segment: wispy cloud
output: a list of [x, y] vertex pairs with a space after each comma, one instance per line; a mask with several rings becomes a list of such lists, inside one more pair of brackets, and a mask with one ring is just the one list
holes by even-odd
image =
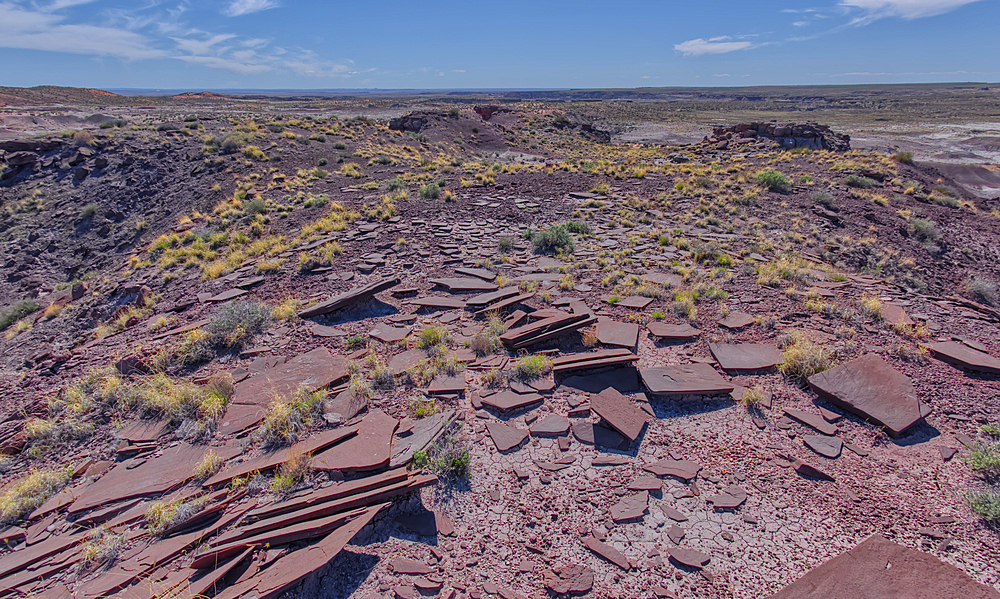
[[690, 40], [674, 45], [674, 49], [682, 53], [687, 56], [696, 56], [708, 54], [720, 54], [747, 49], [753, 46], [753, 42], [743, 41], [724, 41], [732, 38], [725, 36], [721, 36], [707, 39], [701, 38]]
[[840, 6], [859, 10], [863, 13], [853, 18], [850, 24], [855, 25], [866, 25], [883, 18], [894, 17], [910, 20], [920, 18], [936, 16], [950, 12], [961, 7], [981, 0], [841, 0]]
[[232, 0], [228, 7], [222, 13], [228, 16], [233, 17], [246, 15], [270, 9], [277, 8], [280, 4], [275, 0]]
[[133, 31], [103, 26], [67, 23], [65, 17], [53, 12], [80, 3], [64, 0], [43, 8], [31, 10], [10, 2], [0, 2], [0, 47], [51, 51], [100, 56], [111, 56], [132, 60], [163, 57], [166, 53], [153, 47], [148, 37]]

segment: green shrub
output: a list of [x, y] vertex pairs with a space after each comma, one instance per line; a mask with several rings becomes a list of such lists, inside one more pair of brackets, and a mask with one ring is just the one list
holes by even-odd
[[407, 185], [403, 179], [396, 177], [396, 178], [389, 180], [385, 183], [385, 187], [386, 191], [394, 193], [405, 190]]
[[500, 253], [505, 254], [510, 252], [514, 247], [514, 240], [508, 237], [503, 237], [498, 240], [498, 249]]
[[259, 214], [266, 214], [268, 211], [267, 203], [263, 198], [255, 197], [243, 203], [243, 211], [246, 216], [253, 216]]
[[329, 196], [326, 194], [322, 194], [317, 196], [310, 195], [305, 202], [304, 205], [305, 208], [311, 208], [322, 207], [326, 205], [329, 201]]
[[892, 159], [899, 163], [911, 165], [914, 163], [913, 158], [913, 152], [908, 152], [901, 151], [892, 155]]
[[516, 362], [513, 369], [513, 376], [518, 379], [525, 380], [537, 379], [552, 369], [552, 360], [544, 355], [533, 355], [523, 357]]
[[415, 451], [413, 457], [413, 464], [419, 468], [425, 468], [444, 478], [451, 478], [468, 477], [471, 470], [471, 457], [466, 443], [457, 437], [460, 425], [454, 423], [425, 451]]
[[271, 311], [267, 304], [257, 301], [248, 300], [230, 302], [219, 307], [211, 316], [205, 328], [209, 335], [208, 340], [212, 345], [235, 348], [243, 348], [252, 341], [254, 337], [265, 329], [270, 319]]
[[967, 499], [971, 507], [975, 513], [988, 522], [995, 522], [1000, 521], [1000, 488], [994, 487], [987, 487], [982, 489], [970, 491], [967, 495]]
[[177, 131], [181, 128], [179, 126], [173, 123], [160, 123], [156, 128], [156, 130], [161, 132], [172, 131]]
[[591, 229], [587, 223], [579, 221], [570, 221], [565, 224], [566, 229], [571, 233], [577, 234], [588, 235], [591, 233]]
[[342, 141], [338, 141], [333, 144], [334, 148], [338, 150], [346, 150], [347, 148], [346, 144]]
[[425, 186], [420, 189], [419, 194], [422, 199], [436, 199], [440, 197], [441, 193], [440, 187], [436, 183], [432, 183]]
[[851, 187], [865, 189], [869, 189], [880, 184], [876, 180], [866, 177], [854, 174], [846, 176], [843, 182], [847, 185]]
[[942, 235], [938, 229], [935, 221], [931, 220], [916, 218], [911, 218], [910, 225], [918, 239], [933, 241], [940, 239]]
[[29, 300], [22, 300], [3, 309], [0, 313], [0, 331], [4, 331], [16, 322], [38, 310], [40, 306], [36, 302]]
[[782, 192], [788, 191], [791, 187], [791, 183], [785, 176], [778, 172], [771, 170], [767, 170], [757, 175], [755, 179], [756, 183], [771, 191]]
[[547, 230], [531, 233], [531, 240], [537, 252], [546, 254], [565, 253], [572, 253], [574, 248], [572, 239], [567, 229], [561, 225], [554, 225]]

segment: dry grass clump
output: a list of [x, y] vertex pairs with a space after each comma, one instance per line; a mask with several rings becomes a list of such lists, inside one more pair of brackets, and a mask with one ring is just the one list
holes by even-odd
[[85, 570], [89, 568], [102, 566], [117, 559], [126, 542], [125, 534], [114, 534], [104, 526], [92, 530], [80, 553], [80, 570]]
[[300, 388], [290, 400], [276, 396], [269, 405], [267, 413], [253, 434], [255, 440], [267, 446], [289, 444], [296, 442], [301, 432], [312, 423], [322, 410], [322, 403], [326, 396], [325, 391], [317, 391], [311, 392], [304, 388]]
[[546, 356], [542, 355], [530, 355], [518, 359], [513, 368], [512, 373], [513, 377], [520, 380], [531, 380], [539, 378], [552, 370], [552, 360]]
[[194, 472], [195, 479], [206, 479], [217, 473], [222, 467], [223, 461], [214, 449], [210, 449], [203, 457], [195, 467]]
[[61, 489], [72, 478], [72, 467], [50, 470], [35, 470], [20, 480], [0, 497], [0, 524], [15, 521], [43, 504], [47, 498]]
[[271, 490], [277, 493], [286, 492], [305, 480], [311, 470], [310, 462], [312, 457], [307, 453], [297, 452], [291, 455], [278, 469], [271, 484]]
[[208, 500], [208, 496], [204, 495], [189, 501], [155, 502], [147, 509], [145, 516], [147, 528], [152, 535], [161, 535], [167, 530], [185, 522], [202, 510]]
[[503, 349], [503, 345], [499, 337], [506, 329], [504, 321], [498, 314], [494, 313], [489, 315], [488, 321], [484, 329], [475, 335], [469, 343], [469, 347], [480, 357], [487, 355], [500, 353]]
[[804, 380], [813, 375], [830, 368], [832, 364], [832, 355], [827, 349], [806, 339], [802, 334], [789, 335], [782, 339], [780, 344], [784, 353], [784, 361], [778, 367], [783, 374], [791, 378]]

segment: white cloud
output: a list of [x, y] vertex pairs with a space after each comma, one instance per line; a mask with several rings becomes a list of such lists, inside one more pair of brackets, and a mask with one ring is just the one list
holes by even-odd
[[966, 5], [980, 0], [841, 0], [840, 6], [862, 10], [865, 13], [851, 20], [851, 25], [866, 25], [879, 19], [889, 17], [897, 17], [909, 20], [919, 18], [941, 15]]
[[797, 21], [792, 23], [793, 26], [800, 27], [808, 25], [810, 23], [807, 21]]
[[[166, 53], [152, 47], [146, 37], [136, 32], [110, 27], [81, 24], [66, 24], [62, 16], [43, 11], [31, 11], [9, 2], [0, 2], [0, 47], [61, 52], [102, 56], [114, 56], [130, 60], [162, 57]], [[54, 10], [82, 2], [64, 2], [52, 4]]]
[[701, 38], [690, 40], [674, 45], [674, 49], [682, 53], [687, 56], [695, 56], [707, 54], [721, 54], [750, 48], [754, 44], [746, 41], [722, 41], [730, 38], [726, 37], [715, 37], [708, 40]]
[[[176, 43], [179, 50], [186, 53], [194, 55], [201, 55], [206, 54], [213, 50], [213, 46], [236, 37], [234, 34], [218, 34], [209, 38], [202, 40], [187, 38], [172, 38]], [[227, 48], [214, 49], [216, 54], [224, 53]]]
[[279, 3], [275, 0], [233, 0], [223, 12], [226, 16], [235, 17], [250, 14], [278, 7]]
[[272, 70], [270, 66], [259, 64], [250, 64], [222, 57], [212, 56], [178, 56], [177, 59], [187, 62], [215, 68], [219, 68], [233, 71], [245, 74], [256, 74], [266, 72]]

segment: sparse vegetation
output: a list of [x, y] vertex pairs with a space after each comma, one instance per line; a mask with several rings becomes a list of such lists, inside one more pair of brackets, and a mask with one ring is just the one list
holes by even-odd
[[781, 343], [784, 355], [784, 361], [779, 366], [779, 370], [786, 376], [796, 379], [804, 380], [813, 375], [828, 369], [832, 364], [832, 357], [829, 351], [820, 345], [810, 341], [800, 334], [795, 334], [784, 337]]
[[756, 183], [771, 191], [780, 192], [788, 192], [791, 188], [791, 182], [781, 173], [771, 170], [767, 170], [757, 175], [755, 179]]
[[530, 238], [535, 248], [536, 252], [547, 254], [568, 254], [573, 252], [574, 246], [572, 239], [566, 227], [562, 225], [555, 225], [544, 231], [533, 232]]
[[26, 317], [35, 312], [39, 309], [39, 305], [35, 302], [31, 300], [22, 300], [4, 308], [0, 313], [0, 332], [4, 331], [16, 322]]
[[18, 481], [8, 490], [0, 496], [0, 523], [8, 523], [16, 520], [38, 507], [50, 496], [61, 489], [70, 479], [72, 475], [72, 467], [50, 470], [37, 470], [33, 471]]
[[458, 436], [460, 424], [453, 424], [425, 451], [415, 451], [413, 458], [414, 467], [427, 469], [444, 478], [464, 478], [469, 476], [471, 472], [471, 457], [468, 447]]

